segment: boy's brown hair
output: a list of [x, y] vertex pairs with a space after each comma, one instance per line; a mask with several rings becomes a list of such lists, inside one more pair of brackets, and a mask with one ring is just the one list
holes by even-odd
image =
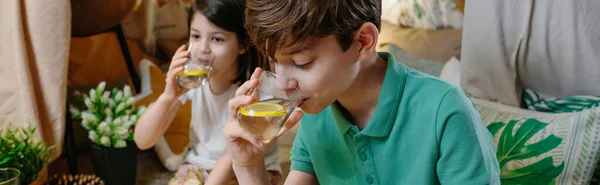
[[277, 48], [289, 48], [293, 50], [299, 49], [305, 45], [312, 38], [322, 38], [332, 35], [336, 35], [339, 45], [344, 52], [350, 47], [353, 42], [353, 32], [366, 22], [371, 22], [380, 30], [381, 4], [381, 0], [247, 0], [246, 9], [246, 22], [245, 26], [253, 43], [272, 58]]

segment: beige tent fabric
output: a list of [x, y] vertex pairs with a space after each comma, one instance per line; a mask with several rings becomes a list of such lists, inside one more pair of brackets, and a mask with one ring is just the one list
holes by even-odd
[[561, 97], [577, 95], [600, 95], [600, 61], [600, 25], [598, 19], [600, 15], [600, 1], [561, 0], [557, 1], [533, 0], [475, 0], [466, 2], [463, 30], [461, 68], [461, 86], [470, 95], [479, 99], [483, 99], [517, 107], [521, 106], [521, 97], [524, 87], [553, 97]]
[[6, 127], [10, 121], [15, 126], [23, 127], [29, 124], [38, 128], [39, 135], [47, 144], [56, 146], [52, 151], [52, 159], [58, 158], [62, 150], [65, 118], [67, 60], [68, 62], [71, 25], [70, 1], [66, 0], [39, 1], [34, 0], [0, 0], [0, 40], [0, 127]]

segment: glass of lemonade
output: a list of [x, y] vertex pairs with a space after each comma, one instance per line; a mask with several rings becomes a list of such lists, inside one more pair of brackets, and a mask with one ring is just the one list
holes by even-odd
[[262, 76], [261, 74], [259, 87], [250, 91], [250, 95], [257, 97], [258, 101], [250, 105], [242, 105], [238, 110], [238, 121], [243, 128], [252, 132], [264, 142], [268, 143], [277, 135], [281, 128], [298, 104], [300, 98], [296, 98], [289, 96], [283, 91], [276, 88], [275, 81], [278, 76], [277, 75], [267, 71], [263, 71]]
[[184, 68], [183, 71], [179, 72], [176, 79], [180, 86], [189, 89], [194, 89], [203, 86], [207, 81], [211, 70], [211, 66], [213, 61], [215, 57], [212, 53], [210, 54], [196, 54], [192, 49], [193, 44], [191, 42], [188, 46], [188, 50], [190, 54], [188, 62], [184, 64]]

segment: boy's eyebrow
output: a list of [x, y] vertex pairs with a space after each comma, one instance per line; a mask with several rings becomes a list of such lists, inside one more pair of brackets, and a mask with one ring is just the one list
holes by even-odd
[[285, 52], [286, 55], [291, 55], [299, 53], [307, 52], [311, 52], [315, 49], [314, 48], [311, 44], [311, 46], [307, 46], [299, 47], [296, 48]]
[[[313, 52], [315, 47], [313, 46], [315, 45], [310, 45], [308, 46], [297, 47], [294, 49], [292, 49], [284, 52], [285, 55], [291, 55], [299, 53], [309, 52]], [[268, 60], [271, 62], [277, 63], [279, 62], [275, 59], [270, 57], [268, 57]]]

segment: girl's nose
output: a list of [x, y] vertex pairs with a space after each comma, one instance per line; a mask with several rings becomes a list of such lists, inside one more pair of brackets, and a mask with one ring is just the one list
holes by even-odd
[[202, 39], [201, 43], [199, 43], [200, 47], [199, 50], [200, 48], [199, 52], [201, 52], [203, 54], [209, 54], [211, 53], [210, 40], [208, 39]]

